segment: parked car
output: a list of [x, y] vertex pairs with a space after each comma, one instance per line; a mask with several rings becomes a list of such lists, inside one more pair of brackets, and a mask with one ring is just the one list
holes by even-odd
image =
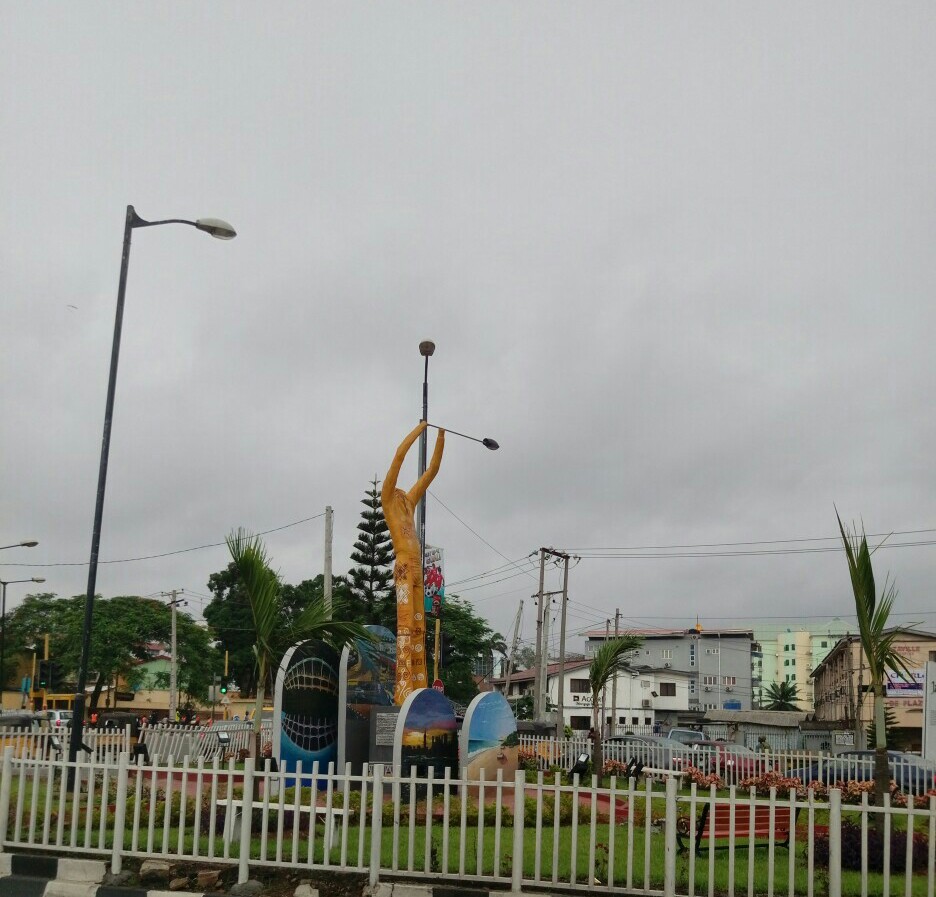
[[667, 738], [656, 736], [623, 735], [610, 738], [603, 742], [605, 759], [612, 759], [624, 762], [635, 760], [651, 767], [666, 769], [677, 767], [686, 762], [689, 752], [685, 745]]
[[35, 715], [36, 719], [40, 722], [40, 725], [55, 729], [66, 727], [70, 727], [73, 715], [71, 710], [54, 710], [49, 710], [41, 711]]
[[666, 737], [685, 745], [691, 745], [695, 743], [706, 741], [705, 735], [702, 731], [685, 728], [671, 728]]
[[[806, 766], [788, 771], [788, 775], [799, 779], [805, 783], [819, 781], [831, 786], [840, 781], [874, 781], [874, 750], [844, 752], [835, 756], [814, 761]], [[936, 787], [936, 763], [925, 760], [916, 755], [897, 751], [887, 751], [888, 762], [891, 778], [902, 793], [918, 795]]]
[[723, 777], [742, 779], [772, 771], [773, 767], [769, 760], [769, 756], [755, 751], [743, 745], [730, 743], [719, 743], [716, 748], [716, 771]]

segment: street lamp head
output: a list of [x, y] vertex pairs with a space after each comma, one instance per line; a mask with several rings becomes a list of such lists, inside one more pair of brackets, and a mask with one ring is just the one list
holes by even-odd
[[487, 438], [483, 438], [482, 443], [487, 449], [494, 451], [499, 449], [499, 444], [493, 439]]
[[20, 547], [35, 547], [38, 545], [38, 541], [34, 540], [28, 540], [20, 543]]
[[31, 581], [35, 583], [43, 583], [46, 581], [44, 577], [33, 577]]
[[419, 350], [422, 357], [431, 357], [434, 353], [436, 347], [434, 342], [430, 340], [425, 340], [419, 343]]
[[230, 224], [223, 220], [214, 218], [202, 218], [195, 221], [195, 227], [200, 230], [205, 232], [218, 239], [227, 240], [233, 239], [236, 235], [236, 231]]

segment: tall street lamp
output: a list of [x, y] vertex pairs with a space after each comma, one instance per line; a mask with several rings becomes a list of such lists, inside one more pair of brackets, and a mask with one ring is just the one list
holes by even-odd
[[221, 219], [205, 218], [192, 221], [185, 219], [144, 220], [135, 211], [132, 205], [127, 206], [118, 292], [99, 470], [82, 637], [82, 645], [76, 690], [69, 748], [69, 762], [75, 763], [82, 741], [93, 612], [101, 528], [108, 461], [124, 304], [132, 233], [133, 229], [168, 224], [186, 224], [219, 239], [230, 240], [237, 234], [231, 225]]
[[0, 550], [19, 547], [28, 547], [30, 548], [38, 546], [38, 541], [34, 540], [27, 540], [8, 545], [0, 546]]
[[6, 680], [4, 667], [5, 661], [5, 625], [6, 603], [6, 589], [9, 584], [24, 583], [42, 583], [46, 580], [41, 577], [34, 577], [29, 579], [25, 579], [8, 581], [0, 581], [0, 711], [2, 711]]
[[[428, 407], [428, 367], [429, 359], [434, 353], [436, 347], [434, 342], [430, 340], [425, 340], [419, 343], [420, 354], [424, 359], [424, 376], [422, 392], [422, 414], [421, 421], [427, 421]], [[420, 563], [424, 576], [425, 566], [425, 543], [426, 495], [424, 494], [420, 500], [418, 508], [418, 527], [420, 543]], [[427, 434], [425, 429], [420, 436], [418, 462], [418, 475], [417, 480], [422, 477], [425, 472], [427, 463]]]

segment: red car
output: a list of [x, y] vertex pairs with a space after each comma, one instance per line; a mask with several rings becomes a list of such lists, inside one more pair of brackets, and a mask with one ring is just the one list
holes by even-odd
[[729, 779], [734, 783], [742, 779], [769, 771], [773, 768], [767, 756], [756, 752], [742, 745], [721, 741], [706, 740], [695, 743], [692, 747], [694, 756], [688, 761], [705, 773], [716, 773], [724, 779]]

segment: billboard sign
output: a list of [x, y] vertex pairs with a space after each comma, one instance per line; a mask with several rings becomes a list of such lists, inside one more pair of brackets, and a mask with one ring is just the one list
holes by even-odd
[[426, 615], [441, 616], [445, 595], [444, 564], [444, 552], [442, 548], [427, 545], [425, 546], [424, 565], [424, 610]]
[[926, 674], [924, 669], [915, 668], [909, 670], [913, 677], [908, 680], [892, 670], [885, 671], [885, 693], [887, 697], [922, 698]]
[[923, 757], [928, 760], [936, 761], [936, 661], [928, 661], [925, 666], [924, 708], [922, 734], [922, 749]]

